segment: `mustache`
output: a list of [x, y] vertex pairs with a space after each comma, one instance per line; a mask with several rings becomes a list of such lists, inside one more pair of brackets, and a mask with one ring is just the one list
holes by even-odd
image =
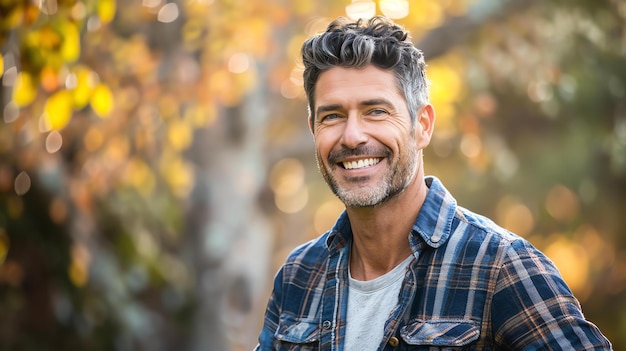
[[349, 148], [343, 147], [339, 150], [332, 151], [329, 153], [328, 160], [329, 164], [335, 164], [342, 160], [350, 157], [371, 156], [380, 156], [389, 157], [391, 154], [391, 150], [388, 148], [379, 148], [368, 146], [359, 146], [355, 148]]

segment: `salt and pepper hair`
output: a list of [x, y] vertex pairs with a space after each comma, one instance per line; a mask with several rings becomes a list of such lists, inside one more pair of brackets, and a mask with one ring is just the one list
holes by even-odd
[[325, 32], [314, 36], [304, 42], [301, 51], [304, 67], [303, 77], [305, 90], [308, 100], [309, 117], [314, 118], [315, 99], [314, 97], [315, 87], [320, 74], [334, 67], [355, 68], [362, 68], [371, 64], [379, 68], [391, 71], [395, 75], [400, 93], [404, 96], [411, 118], [414, 124], [419, 107], [428, 103], [428, 95], [429, 83], [425, 73], [425, 63], [423, 53], [412, 44], [409, 33], [401, 27], [385, 17], [378, 16], [367, 20], [352, 21], [344, 17], [340, 17], [330, 23]]

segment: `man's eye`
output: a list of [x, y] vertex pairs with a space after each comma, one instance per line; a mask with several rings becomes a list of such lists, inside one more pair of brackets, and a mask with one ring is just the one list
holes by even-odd
[[324, 115], [321, 120], [324, 121], [328, 121], [333, 120], [339, 118], [339, 115], [335, 113], [332, 114]]
[[368, 112], [370, 113], [367, 114], [374, 116], [378, 116], [387, 115], [388, 113], [386, 110], [382, 109], [374, 109]]

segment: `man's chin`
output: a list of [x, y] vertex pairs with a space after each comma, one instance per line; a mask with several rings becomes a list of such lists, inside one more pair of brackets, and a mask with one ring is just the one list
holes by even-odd
[[406, 190], [406, 186], [397, 188], [385, 187], [380, 187], [375, 188], [367, 187], [360, 188], [356, 190], [349, 190], [331, 186], [331, 189], [336, 196], [348, 207], [357, 208], [373, 208], [384, 204], [393, 198], [397, 196]]
[[362, 208], [375, 207], [385, 202], [385, 198], [379, 195], [366, 190], [366, 191], [357, 192], [353, 191], [334, 191], [335, 195], [348, 207], [357, 208]]

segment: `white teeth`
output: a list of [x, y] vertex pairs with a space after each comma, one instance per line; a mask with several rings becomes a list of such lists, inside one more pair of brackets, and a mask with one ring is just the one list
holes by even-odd
[[363, 159], [356, 161], [347, 161], [342, 163], [345, 169], [355, 169], [367, 167], [372, 166], [380, 162], [380, 158], [369, 158], [367, 159]]

